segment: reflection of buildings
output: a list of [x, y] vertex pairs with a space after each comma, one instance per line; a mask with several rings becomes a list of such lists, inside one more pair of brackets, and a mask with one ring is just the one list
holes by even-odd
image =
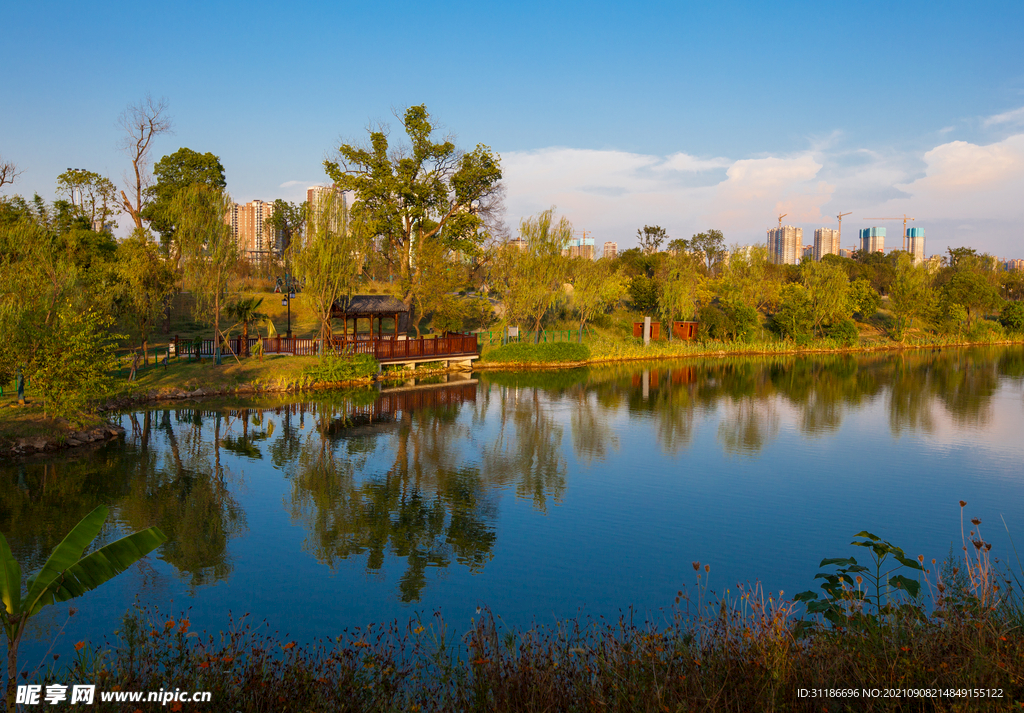
[[802, 254], [802, 229], [791, 226], [783, 226], [779, 228], [773, 228], [768, 230], [767, 244], [769, 260], [776, 264], [798, 264]]
[[859, 234], [861, 246], [860, 250], [865, 253], [884, 252], [884, 244], [886, 233], [885, 227], [872, 227], [859, 230]]

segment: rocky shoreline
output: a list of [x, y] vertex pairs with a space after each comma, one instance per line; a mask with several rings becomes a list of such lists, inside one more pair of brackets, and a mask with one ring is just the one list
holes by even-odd
[[108, 423], [103, 423], [92, 428], [80, 431], [70, 431], [65, 435], [58, 437], [35, 436], [15, 439], [12, 446], [0, 452], [0, 457], [12, 458], [32, 455], [40, 453], [49, 453], [94, 444], [100, 444], [123, 437], [125, 429], [119, 426]]

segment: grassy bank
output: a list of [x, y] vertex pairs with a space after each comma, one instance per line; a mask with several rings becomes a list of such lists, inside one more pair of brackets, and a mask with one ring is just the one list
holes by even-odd
[[[904, 574], [872, 583], [874, 568], [858, 566], [853, 558], [826, 560], [825, 596], [806, 605], [754, 586], [715, 595], [709, 585], [715, 576], [711, 567], [693, 562], [695, 583], [689, 596], [680, 592], [674, 604], [645, 623], [629, 614], [616, 621], [583, 617], [521, 630], [504, 627], [487, 611], [480, 611], [467, 631], [451, 631], [439, 616], [349, 630], [304, 646], [279, 637], [266, 622], [257, 624], [244, 617], [219, 634], [194, 633], [186, 616], [171, 617], [153, 610], [128, 612], [114, 640], [102, 644], [79, 642], [75, 659], [32, 676], [45, 682], [96, 682], [101, 690], [203, 690], [212, 692], [212, 708], [186, 705], [174, 710], [301, 711], [792, 711], [1019, 710], [1024, 700], [1024, 621], [1018, 576], [996, 568], [977, 526], [964, 541], [968, 551], [949, 556], [943, 564], [905, 557], [901, 550], [862, 532], [863, 562], [898, 566]], [[823, 699], [800, 691], [833, 691]], [[133, 710], [101, 705], [96, 710]]]

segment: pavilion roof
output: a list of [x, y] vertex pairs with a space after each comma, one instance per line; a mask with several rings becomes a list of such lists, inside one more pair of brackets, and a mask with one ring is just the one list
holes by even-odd
[[337, 317], [360, 315], [384, 315], [405, 314], [409, 312], [409, 308], [400, 300], [390, 295], [353, 295], [346, 305], [344, 300], [340, 300], [333, 305], [332, 314]]

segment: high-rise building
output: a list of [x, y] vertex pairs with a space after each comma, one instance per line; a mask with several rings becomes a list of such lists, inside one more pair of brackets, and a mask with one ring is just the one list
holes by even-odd
[[814, 235], [814, 239], [813, 260], [820, 261], [824, 255], [831, 254], [840, 255], [840, 235], [838, 230], [823, 227], [815, 230]]
[[273, 214], [273, 204], [256, 199], [244, 205], [232, 204], [224, 221], [230, 228], [232, 236], [242, 256], [248, 259], [260, 259], [281, 253], [281, 236], [266, 224]]
[[1011, 259], [1006, 261], [1005, 265], [1006, 271], [1024, 271], [1024, 259]]
[[767, 244], [770, 261], [776, 264], [798, 264], [802, 255], [802, 229], [791, 226], [783, 226], [779, 228], [769, 229]]
[[602, 256], [606, 258], [613, 259], [617, 256], [617, 242], [605, 242], [603, 246], [603, 251]]
[[569, 239], [568, 244], [562, 251], [562, 255], [570, 257], [580, 257], [593, 260], [595, 256], [595, 243], [594, 238], [583, 235], [585, 237], [574, 237]]
[[334, 186], [315, 186], [307, 189], [307, 201], [311, 224], [314, 229], [329, 211], [330, 214], [329, 230], [340, 231], [344, 221], [343, 217], [347, 211], [347, 195]]
[[925, 230], [922, 228], [906, 228], [906, 238], [907, 250], [911, 255], [915, 263], [923, 261], [925, 257], [925, 251], [924, 247], [925, 241]]
[[884, 252], [884, 244], [886, 232], [885, 227], [872, 227], [859, 230], [859, 234], [862, 252]]

